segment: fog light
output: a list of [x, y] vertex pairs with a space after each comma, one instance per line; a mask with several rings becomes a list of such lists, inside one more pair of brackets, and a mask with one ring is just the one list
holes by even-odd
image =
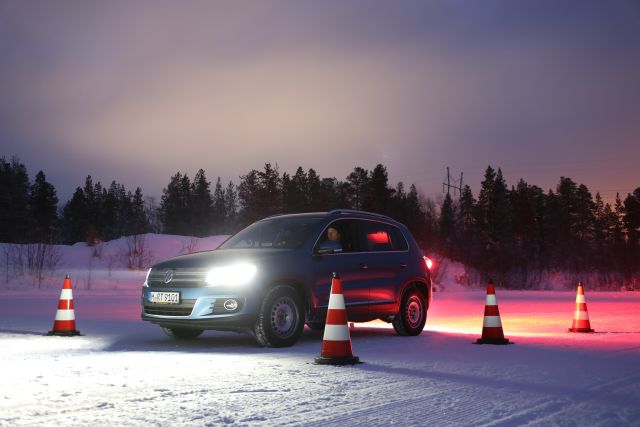
[[223, 306], [227, 311], [233, 311], [237, 310], [238, 306], [239, 305], [237, 300], [233, 299], [228, 299], [224, 301]]

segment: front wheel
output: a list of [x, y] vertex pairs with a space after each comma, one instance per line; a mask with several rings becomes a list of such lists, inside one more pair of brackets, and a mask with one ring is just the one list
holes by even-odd
[[162, 327], [162, 329], [167, 336], [178, 339], [195, 339], [203, 333], [203, 329], [179, 328], [170, 328]]
[[257, 341], [260, 345], [268, 347], [287, 347], [292, 345], [298, 340], [302, 333], [304, 326], [304, 315], [300, 296], [296, 290], [290, 286], [284, 285], [279, 285], [270, 289], [265, 296], [262, 302], [254, 328], [254, 334]]
[[425, 326], [427, 313], [427, 306], [425, 297], [418, 289], [412, 288], [405, 292], [401, 303], [399, 312], [395, 317], [392, 323], [395, 330], [400, 336], [415, 336], [420, 334]]

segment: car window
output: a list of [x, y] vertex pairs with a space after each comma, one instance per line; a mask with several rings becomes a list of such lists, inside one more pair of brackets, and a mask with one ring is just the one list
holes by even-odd
[[361, 221], [360, 228], [360, 240], [365, 251], [375, 252], [384, 251], [404, 251], [408, 249], [407, 243], [401, 231], [396, 227], [392, 225], [375, 221]]
[[220, 246], [221, 249], [260, 248], [270, 249], [268, 248], [285, 249], [298, 248], [307, 240], [310, 234], [322, 218], [274, 218], [256, 222], [242, 230], [233, 236]]
[[356, 252], [360, 251], [358, 235], [357, 223], [355, 220], [346, 219], [342, 220], [338, 220], [331, 223], [323, 230], [314, 249], [315, 253], [319, 251], [319, 247], [324, 243], [334, 241], [339, 245], [339, 250], [335, 250], [332, 252], [341, 252], [345, 253], [352, 252]]

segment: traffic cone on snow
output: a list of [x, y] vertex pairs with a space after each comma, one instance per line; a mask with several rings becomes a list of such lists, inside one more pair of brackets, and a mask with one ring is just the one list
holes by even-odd
[[359, 358], [353, 356], [343, 292], [342, 291], [342, 283], [338, 274], [334, 272], [332, 282], [326, 321], [321, 352], [321, 355], [315, 358], [315, 364], [332, 365], [340, 365], [355, 364], [359, 363]]
[[65, 336], [71, 336], [82, 335], [76, 329], [73, 298], [71, 280], [68, 273], [65, 278], [61, 293], [53, 327], [53, 330], [49, 331], [48, 335]]
[[585, 296], [582, 282], [579, 282], [577, 291], [576, 300], [576, 304], [572, 326], [569, 330], [571, 332], [595, 332], [590, 326]]
[[481, 338], [476, 341], [476, 344], [510, 344], [509, 340], [504, 337], [503, 329], [502, 326], [493, 282], [489, 280], [487, 289], [486, 300], [483, 324], [482, 334]]

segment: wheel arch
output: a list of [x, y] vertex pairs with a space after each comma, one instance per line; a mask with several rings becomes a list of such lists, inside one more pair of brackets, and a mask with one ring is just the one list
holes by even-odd
[[426, 309], [428, 310], [431, 304], [431, 300], [432, 294], [430, 283], [426, 283], [425, 281], [418, 279], [408, 280], [402, 288], [398, 302], [398, 307], [408, 291], [413, 289], [417, 289], [422, 293], [425, 298], [427, 306]]
[[289, 286], [298, 292], [298, 293], [302, 299], [302, 306], [304, 310], [304, 320], [306, 321], [310, 313], [311, 309], [311, 292], [309, 288], [305, 285], [303, 281], [296, 279], [284, 278], [286, 279], [280, 279], [272, 280], [268, 285], [264, 287], [262, 298], [264, 298], [269, 291], [271, 289], [277, 286]]

